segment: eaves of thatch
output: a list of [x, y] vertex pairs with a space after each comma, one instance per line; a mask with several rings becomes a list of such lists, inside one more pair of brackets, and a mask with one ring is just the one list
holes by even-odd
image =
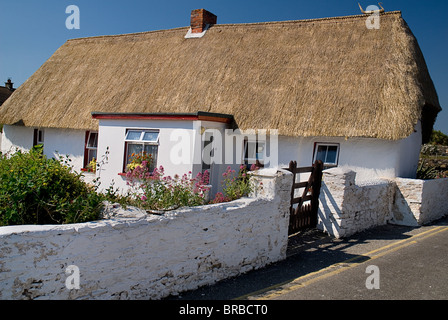
[[380, 15], [380, 29], [367, 29], [366, 15], [308, 20], [246, 24], [213, 25], [202, 38], [185, 39], [188, 27], [132, 34], [74, 39], [66, 42], [28, 79], [0, 109], [0, 123], [30, 126], [82, 129], [96, 129], [99, 121], [92, 118], [91, 112], [132, 113], [194, 113], [200, 111], [234, 115], [235, 125], [242, 129], [278, 129], [280, 135], [297, 136], [321, 136], [366, 137], [397, 140], [409, 136], [420, 118], [423, 124], [424, 136], [431, 132], [437, 113], [441, 110], [436, 92], [417, 41], [399, 12], [391, 12]]

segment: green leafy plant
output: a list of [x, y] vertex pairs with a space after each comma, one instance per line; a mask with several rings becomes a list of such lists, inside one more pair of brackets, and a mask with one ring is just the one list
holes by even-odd
[[70, 158], [49, 159], [43, 155], [41, 147], [37, 147], [28, 152], [18, 151], [11, 155], [2, 155], [0, 159], [0, 225], [31, 224], [54, 224], [86, 222], [98, 219], [102, 208], [103, 195], [97, 194], [95, 186], [89, 186], [81, 180], [81, 175], [74, 172], [70, 166]]
[[439, 172], [432, 167], [426, 166], [423, 161], [419, 166], [417, 170], [417, 179], [427, 180], [434, 179], [437, 177], [438, 173]]
[[448, 146], [448, 135], [445, 134], [438, 130], [433, 130], [430, 138], [430, 142], [428, 143], [435, 145], [439, 145]]

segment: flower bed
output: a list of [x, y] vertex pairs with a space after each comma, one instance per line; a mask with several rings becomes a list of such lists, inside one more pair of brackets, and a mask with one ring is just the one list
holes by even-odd
[[150, 210], [157, 210], [162, 211], [175, 209], [181, 207], [190, 207], [202, 205], [210, 203], [218, 203], [232, 201], [249, 195], [254, 189], [253, 183], [249, 178], [248, 171], [245, 165], [241, 165], [238, 173], [229, 166], [223, 176], [223, 191], [216, 194], [213, 200], [210, 201], [208, 194], [211, 187], [209, 184], [209, 173], [207, 170], [203, 173], [199, 172], [194, 179], [191, 176], [191, 171], [182, 175], [166, 176], [163, 165], [151, 171], [150, 159], [146, 159], [138, 163], [128, 166], [128, 170], [126, 174], [127, 183], [131, 188], [127, 195], [128, 202], [138, 207]]

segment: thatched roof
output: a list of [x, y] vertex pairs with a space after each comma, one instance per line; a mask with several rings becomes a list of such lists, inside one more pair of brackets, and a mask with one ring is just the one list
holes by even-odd
[[418, 44], [399, 11], [381, 14], [380, 30], [366, 29], [366, 15], [308, 20], [262, 23], [213, 25], [202, 38], [184, 39], [189, 27], [133, 34], [85, 38], [69, 40], [54, 53], [15, 93], [0, 109], [0, 122], [10, 124], [21, 123], [27, 126], [96, 129], [99, 121], [92, 118], [91, 112], [168, 113], [193, 113], [200, 111], [234, 115], [236, 125], [242, 129], [278, 129], [281, 135], [364, 137], [399, 139], [410, 135], [419, 119], [423, 118], [425, 132], [430, 131], [440, 108], [437, 95]]

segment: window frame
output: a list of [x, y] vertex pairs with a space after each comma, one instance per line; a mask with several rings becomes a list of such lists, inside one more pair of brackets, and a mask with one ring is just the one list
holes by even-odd
[[[98, 153], [98, 144], [99, 132], [97, 131], [86, 131], [85, 137], [84, 154], [84, 158], [82, 171], [86, 172], [87, 171], [92, 170], [87, 168], [90, 163], [89, 159], [89, 155], [92, 150], [94, 150]], [[89, 146], [90, 139], [92, 134], [96, 134], [96, 147], [93, 147]], [[97, 154], [95, 158], [97, 161], [98, 154]]]
[[[147, 129], [135, 128], [127, 128], [125, 132], [124, 142], [124, 153], [122, 173], [124, 175], [127, 171], [129, 147], [130, 144], [138, 144], [143, 146], [142, 153], [143, 153], [145, 145], [150, 145], [157, 146], [156, 157], [155, 162], [153, 165], [154, 169], [157, 166], [160, 136], [160, 130], [151, 128]], [[152, 141], [147, 141], [143, 140], [144, 136], [146, 132], [157, 133], [157, 139]], [[132, 139], [127, 139], [129, 131], [141, 131], [140, 137], [138, 140]]]
[[37, 145], [42, 145], [43, 147], [45, 138], [45, 133], [44, 129], [40, 128], [35, 128], [33, 132], [33, 147]]
[[313, 164], [317, 160], [318, 148], [322, 146], [323, 146], [327, 147], [326, 153], [326, 157], [327, 157], [328, 151], [328, 147], [333, 147], [337, 147], [336, 151], [335, 162], [333, 163], [323, 161], [323, 164], [325, 168], [337, 167], [339, 162], [340, 147], [340, 143], [324, 142], [317, 142], [314, 144], [313, 157]]

